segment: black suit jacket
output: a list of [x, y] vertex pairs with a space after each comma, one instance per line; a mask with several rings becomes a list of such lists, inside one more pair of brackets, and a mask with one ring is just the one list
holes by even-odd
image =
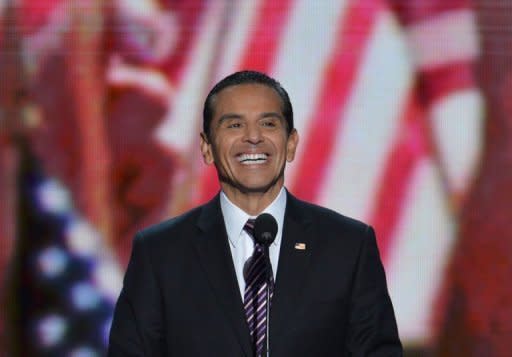
[[[109, 356], [253, 356], [252, 348], [219, 201], [218, 194], [212, 201], [183, 215], [143, 230], [135, 237], [131, 259], [125, 276], [123, 288], [117, 303], [110, 335]], [[288, 194], [278, 268], [270, 317], [270, 356], [400, 356], [402, 352], [391, 302], [387, 290], [384, 271], [380, 260], [373, 229], [365, 224], [320, 207], [299, 200]], [[295, 249], [295, 243], [305, 243], [306, 250]]]

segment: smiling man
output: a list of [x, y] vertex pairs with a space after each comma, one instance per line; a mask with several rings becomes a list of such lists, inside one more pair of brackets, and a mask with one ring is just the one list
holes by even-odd
[[[204, 104], [201, 150], [205, 163], [215, 165], [222, 191], [208, 203], [182, 215], [141, 231], [135, 237], [131, 259], [116, 308], [110, 336], [109, 356], [258, 356], [268, 354], [274, 356], [402, 356], [394, 314], [372, 227], [329, 210], [299, 200], [284, 189], [284, 171], [286, 163], [293, 161], [299, 138], [293, 124], [293, 111], [288, 95], [278, 82], [264, 74], [252, 71], [242, 71], [226, 77], [211, 90]], [[253, 239], [252, 220], [262, 213], [268, 213], [276, 218], [278, 234], [269, 248], [270, 272], [262, 263], [261, 247]], [[267, 329], [266, 283], [260, 277], [269, 273], [269, 325]]]
[[227, 78], [213, 89], [206, 101], [204, 127], [201, 136], [201, 150], [206, 164], [215, 164], [223, 193], [237, 206], [251, 215], [257, 215], [275, 199], [283, 187], [285, 162], [293, 161], [298, 141], [298, 135], [293, 126], [291, 106], [287, 111], [288, 95], [283, 91], [281, 95], [271, 86], [271, 82], [231, 84], [230, 78], [236, 83], [238, 78], [260, 78], [259, 75], [250, 72]]

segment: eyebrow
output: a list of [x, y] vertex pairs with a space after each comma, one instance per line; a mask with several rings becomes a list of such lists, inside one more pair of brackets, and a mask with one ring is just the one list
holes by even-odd
[[261, 115], [262, 119], [263, 118], [275, 117], [280, 119], [284, 119], [284, 116], [281, 114], [277, 112], [266, 112]]
[[237, 114], [233, 113], [228, 113], [221, 116], [218, 121], [218, 125], [219, 125], [223, 122], [227, 120], [236, 119], [242, 119], [242, 115]]
[[[218, 121], [218, 125], [219, 125], [228, 120], [235, 119], [243, 119], [243, 115], [238, 114], [234, 113], [228, 113], [221, 116]], [[260, 115], [261, 118], [272, 118], [283, 119], [284, 121], [284, 116], [281, 114], [277, 112], [265, 112]]]

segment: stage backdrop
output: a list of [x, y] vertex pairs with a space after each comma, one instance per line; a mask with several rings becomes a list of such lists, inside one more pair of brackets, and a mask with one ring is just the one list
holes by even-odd
[[2, 293], [5, 303], [1, 305], [3, 348], [22, 355], [51, 355], [96, 356], [104, 352], [112, 313], [129, 256], [133, 234], [141, 228], [180, 213], [211, 198], [219, 189], [214, 169], [203, 165], [198, 148], [203, 98], [215, 82], [231, 72], [244, 69], [260, 70], [276, 77], [289, 92], [294, 107], [296, 127], [300, 137], [298, 155], [286, 172], [286, 187], [295, 195], [374, 225], [402, 340], [407, 349], [432, 347], [444, 318], [448, 280], [444, 278], [457, 239], [458, 223], [481, 163], [485, 106], [475, 70], [482, 51], [476, 11], [469, 0], [239, 0], [124, 0], [98, 1], [62, 0], [16, 1], [2, 0], [0, 39], [0, 193], [0, 272], [5, 273]]

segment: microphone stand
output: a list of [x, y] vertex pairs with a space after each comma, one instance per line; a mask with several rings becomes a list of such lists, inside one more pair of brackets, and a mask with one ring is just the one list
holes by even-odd
[[269, 352], [270, 346], [269, 342], [270, 330], [270, 308], [271, 280], [273, 275], [269, 252], [269, 246], [275, 239], [278, 229], [277, 223], [274, 217], [267, 213], [261, 213], [256, 219], [254, 225], [255, 238], [257, 242], [263, 245], [263, 251], [266, 268], [267, 295], [266, 302], [267, 306], [266, 313], [266, 356], [269, 357]]
[[271, 286], [272, 268], [270, 260], [269, 249], [269, 244], [264, 244], [264, 253], [266, 268], [266, 281], [267, 285], [266, 287], [267, 291], [266, 300], [267, 307], [266, 312], [266, 356], [269, 357], [269, 350], [270, 320], [269, 321], [270, 315], [270, 302]]

